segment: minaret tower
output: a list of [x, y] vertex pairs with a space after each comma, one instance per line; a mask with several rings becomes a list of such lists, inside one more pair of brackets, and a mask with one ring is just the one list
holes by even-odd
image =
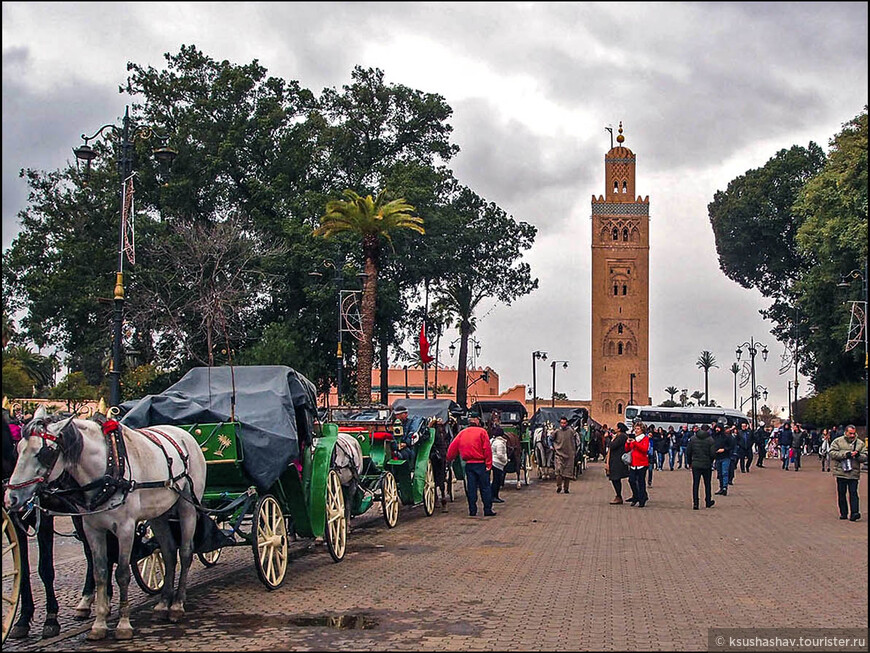
[[592, 198], [592, 254], [591, 403], [590, 412], [592, 418], [611, 427], [624, 420], [625, 407], [631, 403], [646, 404], [650, 401], [649, 392], [649, 197], [636, 196], [636, 155], [624, 145], [623, 127], [620, 121], [616, 145], [604, 156], [606, 194]]

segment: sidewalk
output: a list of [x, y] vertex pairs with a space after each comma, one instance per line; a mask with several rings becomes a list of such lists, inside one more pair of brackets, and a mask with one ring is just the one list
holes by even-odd
[[[148, 608], [155, 601], [132, 588], [134, 641], [88, 643], [80, 622], [65, 622], [61, 637], [48, 641], [7, 642], [3, 650], [341, 650], [706, 650], [709, 627], [810, 628], [865, 628], [868, 620], [867, 477], [861, 479], [862, 522], [837, 520], [835, 481], [808, 457], [800, 473], [781, 471], [776, 464], [738, 476], [727, 497], [718, 497], [713, 509], [691, 511], [691, 474], [685, 470], [655, 472], [647, 507], [608, 506], [613, 491], [600, 463], [590, 465], [583, 477], [571, 485], [571, 495], [556, 494], [553, 481], [537, 482], [518, 491], [508, 483], [495, 518], [469, 517], [461, 491], [447, 513], [425, 517], [421, 508], [402, 509], [396, 529], [387, 529], [377, 511], [353, 520], [346, 560], [336, 565], [322, 546], [293, 559], [285, 586], [271, 593], [258, 582], [249, 547], [227, 550], [213, 570], [194, 561], [185, 622], [178, 625], [153, 621]], [[62, 618], [72, 612], [71, 589], [62, 598]], [[842, 582], [844, 560], [852, 560], [849, 583]], [[38, 610], [35, 632], [41, 629], [42, 611]], [[36, 585], [37, 602], [42, 602], [41, 586]]]

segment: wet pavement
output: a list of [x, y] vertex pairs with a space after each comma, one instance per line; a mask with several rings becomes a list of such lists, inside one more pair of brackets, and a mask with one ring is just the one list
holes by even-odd
[[[496, 517], [469, 517], [460, 484], [449, 513], [425, 517], [422, 507], [402, 508], [396, 529], [388, 529], [376, 508], [352, 521], [345, 561], [335, 564], [324, 547], [307, 540], [295, 543], [286, 582], [270, 592], [258, 580], [249, 546], [226, 549], [213, 569], [194, 561], [184, 620], [176, 625], [154, 618], [151, 609], [156, 602], [131, 583], [133, 641], [89, 642], [84, 638], [91, 622], [71, 619], [85, 569], [78, 544], [71, 540], [59, 546], [58, 580], [62, 633], [51, 640], [38, 640], [43, 616], [41, 584], [33, 574], [38, 609], [30, 639], [5, 642], [3, 651], [332, 650], [522, 651], [527, 650], [707, 650], [709, 628], [865, 628], [868, 620], [868, 523], [837, 520], [835, 481], [808, 458], [801, 472], [784, 472], [775, 465], [737, 476], [735, 486], [710, 509], [691, 510], [691, 474], [685, 470], [656, 472], [646, 508], [608, 505], [613, 494], [600, 463], [592, 463], [567, 496], [555, 493], [554, 481], [536, 481], [518, 491], [508, 483]], [[860, 494], [867, 511], [867, 478], [862, 476]], [[849, 582], [843, 582], [841, 564], [850, 560]], [[109, 623], [113, 628], [118, 616], [113, 610]]]

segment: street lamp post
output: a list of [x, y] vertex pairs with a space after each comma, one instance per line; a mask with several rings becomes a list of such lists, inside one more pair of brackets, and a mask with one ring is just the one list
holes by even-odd
[[[850, 322], [849, 333], [845, 350], [847, 352], [857, 346], [863, 337], [863, 342], [865, 350], [864, 378], [865, 382], [865, 398], [867, 397], [868, 383], [868, 347], [867, 324], [868, 290], [867, 268], [866, 261], [864, 270], [854, 269], [844, 276], [838, 285], [841, 289], [850, 287], [852, 281], [860, 279], [862, 283], [861, 301], [852, 301], [852, 311]], [[868, 424], [867, 405], [865, 402], [864, 420], [865, 428]]]
[[537, 350], [532, 353], [533, 389], [533, 417], [537, 410], [537, 401], [536, 378], [536, 363], [537, 359], [546, 360], [548, 352]]
[[[341, 405], [343, 368], [343, 340], [342, 317], [342, 300], [343, 282], [344, 278], [342, 272], [341, 258], [336, 257], [335, 261], [325, 260], [322, 263], [322, 267], [333, 268], [334, 272], [333, 279], [337, 292], [337, 338], [336, 361], [336, 375], [337, 405]], [[323, 277], [322, 273], [316, 272], [309, 272], [309, 276], [316, 277]], [[329, 402], [329, 392], [327, 389], [326, 396], [327, 406]]]
[[[471, 364], [473, 368], [481, 352], [481, 343], [473, 336], [469, 336], [469, 342], [473, 344], [474, 355], [471, 359]], [[456, 348], [456, 343], [461, 340], [461, 336], [452, 341], [448, 347], [451, 357], [455, 354]]]
[[766, 361], [769, 353], [767, 347], [761, 343], [757, 342], [751, 336], [750, 341], [742, 343], [736, 350], [737, 361], [739, 361], [742, 354], [743, 347], [747, 347], [750, 355], [751, 382], [753, 390], [751, 395], [752, 403], [752, 427], [754, 433], [757, 428], [757, 394], [755, 366], [755, 358], [758, 352], [758, 347], [761, 346], [761, 353], [764, 361]]
[[756, 400], [763, 397], [763, 398], [766, 403], [768, 396], [768, 390], [765, 386], [759, 385], [755, 387], [754, 392], [750, 396], [745, 398], [745, 399], [741, 397], [740, 406], [740, 410], [742, 411], [744, 404], [751, 399]]
[[552, 382], [552, 386], [551, 407], [555, 407], [555, 403], [556, 371], [556, 363], [562, 363], [563, 369], [568, 367], [569, 361], [565, 360], [553, 360], [550, 365], [553, 371], [552, 374], [553, 381]]
[[630, 398], [629, 403], [630, 405], [634, 405], [633, 396], [633, 390], [634, 380], [636, 376], [636, 374], [634, 373], [630, 373]]
[[112, 363], [110, 374], [110, 403], [112, 407], [119, 406], [121, 399], [120, 381], [122, 362], [122, 337], [124, 294], [123, 271], [123, 263], [125, 252], [134, 245], [131, 239], [128, 243], [126, 225], [127, 218], [132, 220], [132, 201], [133, 196], [132, 179], [134, 164], [134, 145], [137, 140], [150, 140], [153, 136], [161, 146], [153, 149], [153, 153], [158, 163], [170, 165], [177, 155], [176, 151], [166, 145], [169, 137], [160, 134], [154, 126], [135, 124], [129, 115], [129, 107], [126, 107], [121, 129], [113, 124], [104, 125], [91, 136], [81, 135], [84, 143], [73, 150], [77, 165], [81, 162], [85, 165], [84, 183], [88, 183], [91, 163], [98, 155], [97, 151], [87, 142], [101, 137], [115, 140], [118, 158], [118, 170], [121, 178], [120, 195], [121, 214], [118, 259], [114, 292]]

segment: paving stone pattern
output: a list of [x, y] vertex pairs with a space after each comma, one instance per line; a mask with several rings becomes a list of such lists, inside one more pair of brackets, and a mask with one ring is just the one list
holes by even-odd
[[[837, 520], [835, 481], [808, 457], [801, 472], [781, 471], [776, 465], [737, 476], [735, 486], [710, 509], [691, 510], [691, 474], [685, 470], [655, 472], [647, 507], [611, 506], [612, 490], [600, 463], [593, 463], [567, 494], [556, 494], [553, 481], [536, 481], [520, 490], [508, 483], [496, 517], [469, 517], [460, 485], [449, 513], [425, 517], [421, 507], [402, 509], [397, 527], [388, 530], [376, 509], [353, 520], [346, 560], [334, 564], [323, 546], [308, 541], [296, 543], [287, 581], [276, 591], [267, 591], [257, 578], [249, 546], [225, 550], [217, 566], [208, 570], [195, 560], [185, 620], [177, 625], [151, 618], [155, 601], [131, 584], [135, 640], [92, 643], [84, 638], [90, 623], [70, 619], [85, 566], [77, 559], [59, 565], [62, 635], [51, 640], [38, 640], [44, 611], [39, 606], [31, 639], [6, 643], [3, 650], [146, 651], [185, 650], [415, 650], [438, 651], [611, 650], [615, 651], [706, 650], [708, 628], [860, 627], [868, 624], [868, 534], [866, 517], [858, 523]], [[345, 628], [317, 623], [341, 616], [367, 628]], [[863, 509], [868, 512], [866, 476], [860, 487]], [[34, 573], [36, 600], [42, 601], [41, 587]], [[853, 570], [844, 573], [844, 560]]]

